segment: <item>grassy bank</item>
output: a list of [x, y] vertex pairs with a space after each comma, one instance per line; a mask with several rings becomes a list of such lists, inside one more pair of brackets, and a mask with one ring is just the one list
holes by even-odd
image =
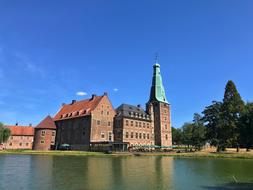
[[249, 152], [234, 153], [234, 152], [219, 153], [211, 152], [200, 152], [180, 153], [173, 152], [167, 153], [160, 152], [144, 153], [120, 153], [106, 154], [102, 152], [96, 152], [76, 151], [43, 151], [23, 150], [7, 150], [3, 151], [0, 151], [0, 155], [2, 154], [6, 154], [27, 155], [45, 155], [66, 156], [167, 156], [178, 157], [199, 158], [205, 158], [203, 157], [212, 158], [232, 158], [249, 159], [253, 159], [253, 153]]
[[5, 151], [0, 151], [0, 155], [3, 154], [10, 154], [27, 155], [48, 155], [65, 156], [93, 156], [110, 155], [100, 152], [95, 152], [77, 151], [44, 151], [26, 150], [3, 150]]

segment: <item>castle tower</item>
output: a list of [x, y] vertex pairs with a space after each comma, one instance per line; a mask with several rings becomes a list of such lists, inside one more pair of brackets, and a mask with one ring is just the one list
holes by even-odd
[[151, 86], [150, 98], [147, 104], [147, 110], [149, 113], [153, 115], [154, 134], [154, 138], [155, 144], [156, 145], [164, 147], [171, 147], [172, 145], [171, 124], [170, 109], [170, 105], [167, 100], [166, 98], [165, 91], [163, 86], [161, 73], [160, 70], [160, 64], [159, 66], [157, 59], [156, 62], [152, 69], [154, 69], [153, 73], [152, 88]]
[[33, 150], [50, 150], [54, 149], [55, 141], [56, 130], [56, 126], [53, 120], [50, 116], [48, 116], [40, 122], [35, 128], [34, 139]]

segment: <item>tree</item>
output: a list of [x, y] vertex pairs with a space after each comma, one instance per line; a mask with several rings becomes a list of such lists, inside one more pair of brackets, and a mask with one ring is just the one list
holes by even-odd
[[188, 146], [188, 148], [191, 144], [192, 146], [192, 130], [193, 126], [192, 123], [185, 123], [182, 127], [182, 142], [183, 144]]
[[9, 137], [11, 134], [11, 133], [10, 129], [6, 128], [5, 129], [2, 123], [0, 123], [0, 144], [1, 144], [7, 141]]
[[242, 113], [244, 109], [244, 103], [240, 95], [237, 90], [235, 85], [232, 81], [228, 81], [226, 85], [223, 102], [215, 102], [210, 106], [206, 107], [203, 112], [204, 116], [203, 118], [207, 127], [207, 137], [211, 145], [217, 146], [217, 151], [225, 151], [226, 148], [230, 146], [237, 147], [237, 151], [239, 151], [239, 143], [240, 131], [239, 120]]
[[223, 130], [222, 108], [222, 102], [213, 101], [211, 105], [205, 108], [206, 109], [202, 112], [204, 115], [202, 119], [206, 128], [206, 139], [209, 141], [210, 145], [215, 146], [217, 147], [217, 151], [224, 151], [226, 146], [226, 142], [224, 141], [224, 137], [226, 134]]
[[192, 135], [191, 140], [192, 144], [197, 150], [201, 150], [201, 148], [205, 145], [206, 141], [206, 126], [205, 128], [204, 123], [200, 114], [196, 113], [195, 112], [192, 127]]
[[227, 145], [237, 147], [237, 151], [239, 151], [239, 136], [240, 132], [239, 125], [239, 120], [242, 113], [244, 109], [244, 103], [241, 97], [236, 88], [235, 84], [230, 79], [227, 84], [225, 90], [225, 92], [222, 107], [222, 118], [224, 122], [223, 123], [222, 128], [223, 126], [223, 132], [227, 134], [224, 137]]
[[247, 103], [241, 117], [239, 122], [240, 124], [240, 144], [247, 149], [248, 152], [249, 150], [249, 149], [253, 147], [253, 103]]
[[173, 144], [179, 145], [182, 144], [182, 132], [180, 128], [176, 128], [172, 127], [172, 138]]

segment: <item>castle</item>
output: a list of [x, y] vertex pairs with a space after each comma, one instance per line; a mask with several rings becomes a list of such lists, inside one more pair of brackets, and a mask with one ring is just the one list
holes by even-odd
[[38, 150], [47, 150], [59, 148], [62, 144], [69, 144], [72, 150], [107, 150], [108, 148], [115, 150], [125, 150], [128, 148], [141, 147], [170, 149], [172, 146], [171, 121], [170, 114], [170, 105], [167, 101], [160, 71], [160, 65], [156, 62], [153, 68], [153, 74], [152, 85], [148, 102], [147, 101], [145, 110], [139, 105], [122, 104], [115, 110], [112, 105], [107, 93], [105, 93], [101, 96], [94, 95], [89, 99], [78, 101], [74, 100], [69, 104], [63, 104], [58, 112], [52, 119], [49, 115], [40, 124], [35, 127], [34, 136], [33, 149]]

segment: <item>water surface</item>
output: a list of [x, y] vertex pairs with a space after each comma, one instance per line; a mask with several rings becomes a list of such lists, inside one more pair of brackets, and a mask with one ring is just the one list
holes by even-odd
[[[105, 157], [91, 156], [82, 157], [74, 156], [51, 156], [29, 155], [0, 155], [0, 190], [48, 190], [52, 189], [57, 190], [123, 190], [127, 189], [134, 190], [153, 190], [157, 189], [161, 190], [166, 189], [184, 190], [213, 189], [253, 189], [253, 160], [235, 159], [185, 158], [162, 157], [162, 156], [117, 157], [103, 156]], [[230, 183], [236, 181], [237, 183]]]

